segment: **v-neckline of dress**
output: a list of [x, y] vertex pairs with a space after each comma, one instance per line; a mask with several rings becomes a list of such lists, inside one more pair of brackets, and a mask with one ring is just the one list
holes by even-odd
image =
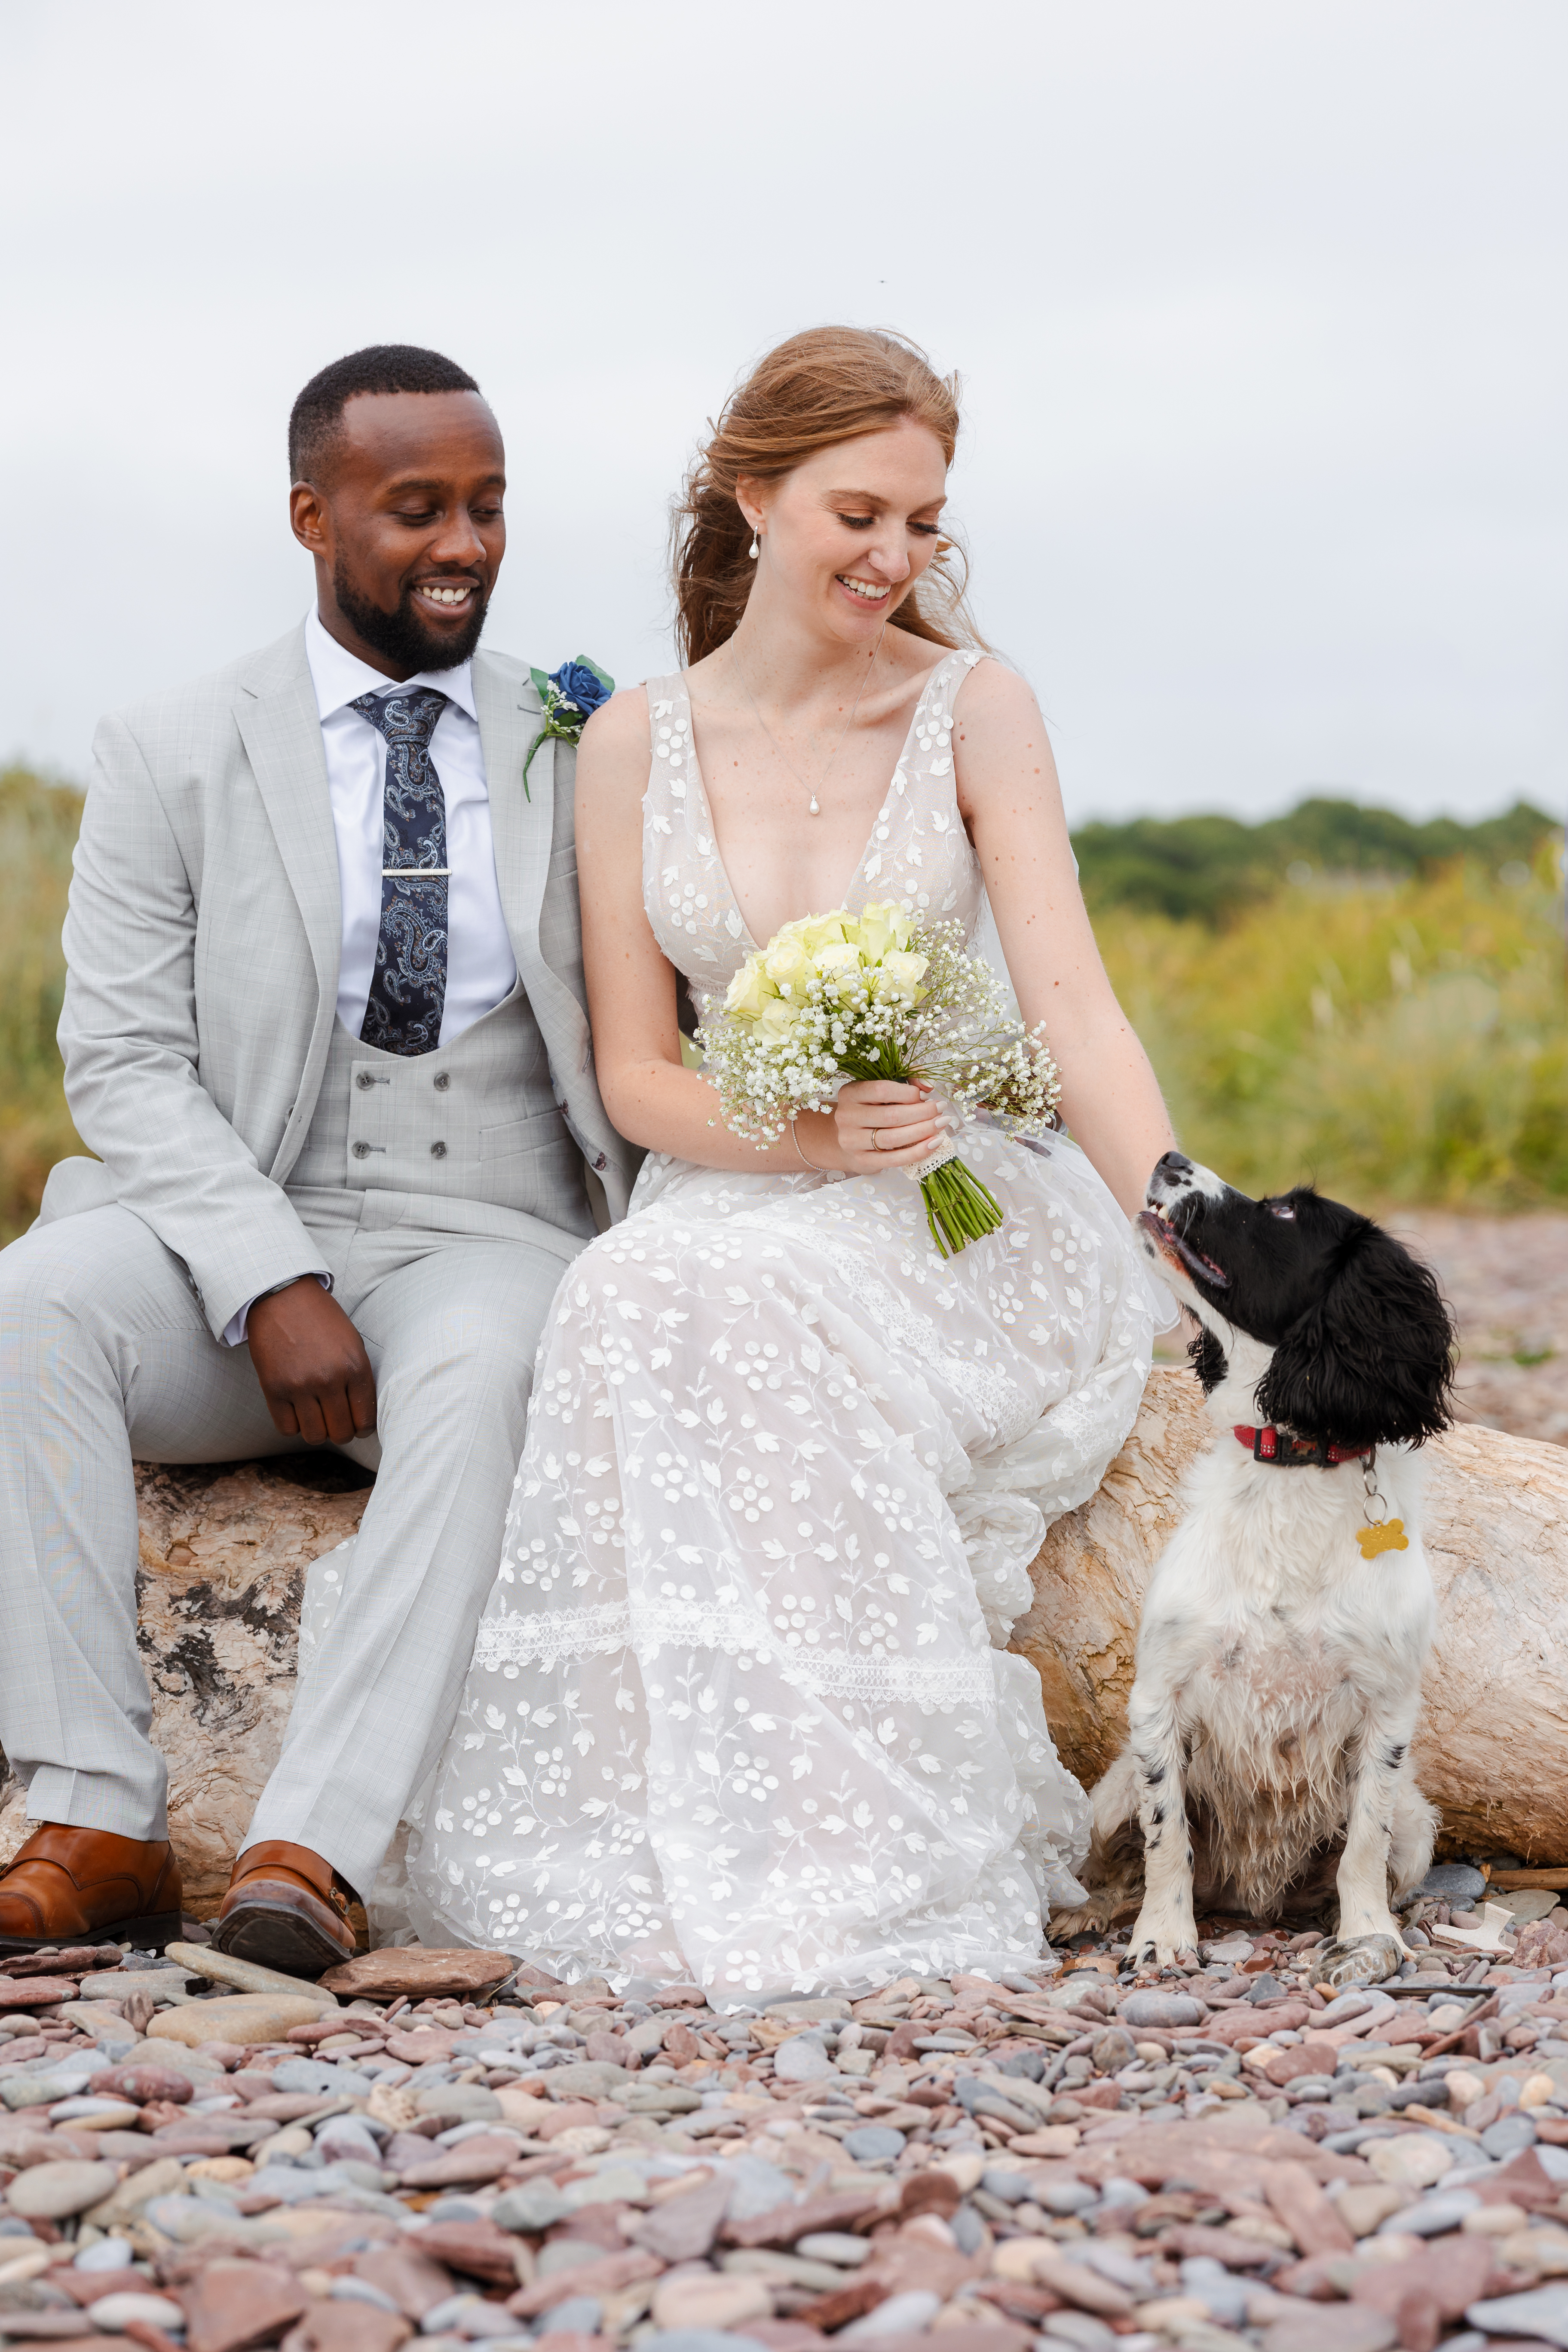
[[[751, 929], [721, 849], [696, 739], [687, 671], [679, 672], [679, 689], [685, 703], [690, 749], [689, 781], [695, 781], [699, 819], [712, 845], [712, 862], [742, 929], [736, 936], [751, 953], [762, 949]], [[932, 667], [922, 688], [886, 789], [856, 865], [836, 904], [846, 907], [868, 859], [907, 762], [933, 687], [962, 649], [951, 650]]]

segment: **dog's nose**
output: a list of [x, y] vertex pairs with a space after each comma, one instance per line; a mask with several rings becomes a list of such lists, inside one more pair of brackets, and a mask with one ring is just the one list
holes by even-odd
[[1194, 1170], [1194, 1164], [1186, 1156], [1173, 1150], [1163, 1155], [1157, 1165], [1157, 1171], [1171, 1177], [1182, 1177], [1191, 1175]]

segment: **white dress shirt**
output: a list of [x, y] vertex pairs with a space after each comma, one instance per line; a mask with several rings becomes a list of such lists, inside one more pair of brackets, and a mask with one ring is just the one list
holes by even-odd
[[[448, 698], [431, 737], [430, 754], [444, 792], [448, 868], [447, 982], [439, 1044], [447, 1046], [512, 992], [517, 969], [500, 903], [486, 775], [469, 663], [397, 683], [376, 672], [332, 638], [313, 608], [305, 622], [305, 644], [321, 721], [337, 851], [342, 926], [337, 1016], [353, 1037], [361, 1034], [374, 973], [381, 917], [386, 741], [368, 719], [349, 707], [358, 697], [430, 688]], [[245, 1341], [250, 1302], [227, 1324], [223, 1338], [230, 1347]], [[317, 1277], [331, 1287], [325, 1269]]]

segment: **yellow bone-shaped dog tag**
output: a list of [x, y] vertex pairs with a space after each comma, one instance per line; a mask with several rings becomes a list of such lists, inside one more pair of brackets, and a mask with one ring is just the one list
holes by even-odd
[[1355, 1531], [1364, 1559], [1369, 1560], [1385, 1551], [1409, 1549], [1402, 1520], [1396, 1518], [1383, 1523], [1363, 1525]]

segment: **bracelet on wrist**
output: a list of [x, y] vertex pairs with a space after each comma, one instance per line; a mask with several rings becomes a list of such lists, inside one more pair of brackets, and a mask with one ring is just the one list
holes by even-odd
[[809, 1160], [799, 1139], [795, 1118], [792, 1118], [789, 1123], [791, 1135], [798, 1155], [806, 1168], [814, 1172], [824, 1173], [831, 1172]]

